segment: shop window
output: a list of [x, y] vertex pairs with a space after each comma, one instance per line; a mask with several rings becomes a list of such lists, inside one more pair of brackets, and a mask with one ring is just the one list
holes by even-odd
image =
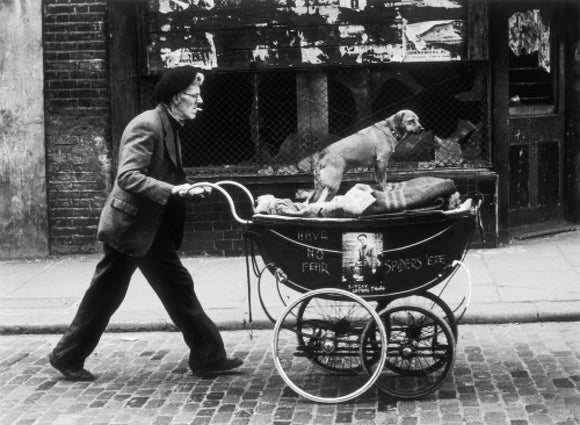
[[195, 120], [186, 123], [181, 133], [183, 161], [185, 167], [211, 167], [252, 161], [258, 153], [252, 137], [250, 122], [253, 98], [253, 88], [250, 80], [243, 74], [215, 74], [205, 80], [203, 87], [202, 96], [204, 103], [202, 107], [203, 111], [199, 113]]
[[[418, 137], [407, 137], [392, 159], [392, 167], [399, 169], [432, 169], [444, 167], [485, 168], [490, 166], [490, 146], [486, 94], [486, 63], [422, 64], [402, 65], [397, 71], [391, 66], [359, 70], [340, 81], [336, 70], [308, 72], [291, 70], [263, 72], [208, 72], [202, 91], [204, 105], [194, 121], [187, 123], [181, 133], [183, 162], [191, 175], [223, 176], [246, 175], [285, 175], [305, 172], [300, 166], [301, 161], [331, 143], [385, 118], [402, 109], [413, 109], [419, 116], [426, 132]], [[142, 110], [154, 107], [153, 90], [158, 77], [146, 77], [140, 81]]]
[[511, 115], [521, 115], [555, 113], [555, 73], [553, 57], [553, 43], [551, 29], [550, 14], [547, 9], [534, 9], [515, 11], [509, 18], [509, 111]]
[[349, 88], [342, 84], [334, 81], [329, 81], [328, 86], [328, 114], [329, 124], [328, 126], [330, 134], [341, 134], [348, 133], [355, 125], [357, 121], [357, 113], [355, 100], [353, 95]]
[[185, 167], [250, 167], [275, 161], [281, 146], [288, 136], [296, 131], [296, 87], [294, 73], [267, 74], [257, 78], [251, 73], [225, 73], [209, 75], [202, 89], [204, 102], [203, 111], [193, 122], [187, 123], [182, 132], [183, 158]]
[[284, 141], [292, 134], [296, 132], [297, 126], [297, 112], [296, 81], [294, 72], [283, 72], [276, 74], [266, 74], [259, 78], [258, 91], [258, 107], [256, 111], [258, 115], [258, 122], [259, 140], [265, 154], [266, 158], [262, 158], [262, 162], [267, 162], [267, 158], [273, 159], [277, 156]]
[[373, 101], [372, 107], [374, 116], [387, 117], [395, 113], [402, 108], [417, 109], [408, 104], [414, 100], [412, 89], [409, 86], [397, 79], [389, 79], [382, 84], [379, 92]]

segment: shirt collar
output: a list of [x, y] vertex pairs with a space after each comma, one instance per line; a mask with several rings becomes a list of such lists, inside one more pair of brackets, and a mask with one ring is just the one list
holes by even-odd
[[171, 125], [175, 132], [182, 129], [184, 125], [180, 122], [177, 119], [166, 104], [161, 104], [163, 105], [168, 115]]

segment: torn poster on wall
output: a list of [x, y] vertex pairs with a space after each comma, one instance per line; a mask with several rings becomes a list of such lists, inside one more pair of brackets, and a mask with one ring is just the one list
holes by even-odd
[[549, 21], [542, 18], [540, 10], [535, 9], [524, 12], [515, 12], [509, 19], [509, 46], [514, 55], [519, 56], [523, 54], [529, 55], [538, 52], [538, 67], [550, 73], [550, 28]]
[[465, 36], [465, 7], [460, 0], [406, 0], [390, 1], [368, 0], [148, 0], [148, 43], [147, 47], [149, 72], [155, 74], [167, 68], [188, 64], [204, 68], [228, 70], [316, 65], [349, 65], [392, 62], [426, 62], [460, 60], [464, 56]]

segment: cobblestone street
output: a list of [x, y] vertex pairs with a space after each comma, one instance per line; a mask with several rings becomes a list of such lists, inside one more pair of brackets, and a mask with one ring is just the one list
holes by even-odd
[[580, 322], [501, 325], [460, 325], [456, 361], [453, 373], [436, 393], [422, 400], [396, 402], [371, 390], [353, 402], [336, 405], [316, 404], [298, 397], [285, 386], [275, 369], [270, 350], [271, 330], [223, 332], [229, 353], [242, 357], [246, 362], [239, 372], [214, 378], [197, 378], [187, 368], [187, 350], [179, 333], [106, 333], [94, 354], [88, 359], [86, 367], [98, 376], [95, 383], [73, 383], [62, 380], [59, 374], [48, 365], [47, 354], [58, 339], [59, 335], [26, 335], [0, 336], [0, 424], [196, 424], [276, 425], [295, 424], [397, 424], [406, 425], [439, 424], [502, 424], [519, 425], [580, 424]]

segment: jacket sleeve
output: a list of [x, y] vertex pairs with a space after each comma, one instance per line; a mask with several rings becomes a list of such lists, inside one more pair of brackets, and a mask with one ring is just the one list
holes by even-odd
[[163, 142], [161, 130], [155, 131], [152, 120], [135, 120], [129, 124], [123, 134], [121, 142], [117, 182], [120, 188], [135, 195], [147, 198], [158, 204], [165, 205], [170, 196], [173, 185], [149, 176], [149, 170], [153, 156], [156, 152], [163, 152], [155, 145]]

